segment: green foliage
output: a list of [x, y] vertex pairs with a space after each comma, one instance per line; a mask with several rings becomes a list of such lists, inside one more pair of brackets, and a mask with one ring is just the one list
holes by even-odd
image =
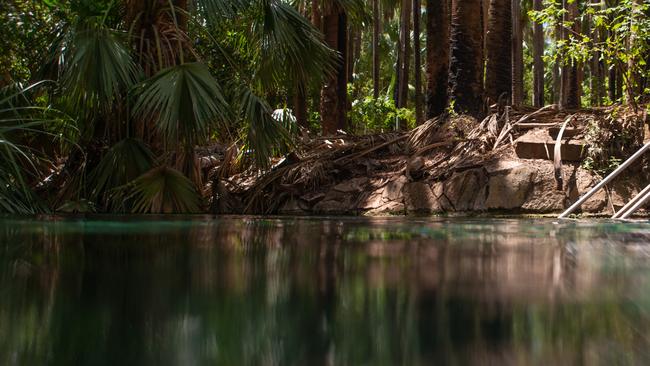
[[179, 171], [167, 166], [162, 166], [153, 169], [139, 177], [131, 183], [129, 189], [131, 192], [128, 198], [134, 200], [133, 213], [198, 213], [200, 210], [200, 197], [192, 182]]
[[348, 112], [348, 117], [353, 130], [362, 133], [385, 132], [395, 130], [399, 121], [402, 123], [406, 122], [409, 128], [415, 127], [415, 115], [413, 110], [405, 108], [396, 108], [393, 100], [389, 98], [384, 98], [374, 99], [370, 95], [359, 100], [355, 100], [352, 104], [352, 109]]
[[134, 115], [143, 121], [156, 120], [156, 126], [168, 144], [172, 146], [182, 143], [191, 146], [206, 139], [214, 124], [227, 118], [227, 107], [219, 84], [204, 64], [196, 62], [179, 65], [160, 71], [157, 75], [143, 83], [137, 90], [138, 98], [133, 111]]
[[117, 96], [130, 88], [135, 83], [138, 70], [130, 55], [129, 51], [119, 39], [120, 35], [103, 25], [89, 20], [88, 24], [81, 24], [72, 29], [61, 46], [64, 59], [65, 59], [62, 82], [66, 94], [70, 96], [74, 107], [79, 108], [89, 107], [100, 108], [108, 108]]
[[149, 150], [147, 146], [137, 139], [127, 138], [117, 143], [108, 150], [98, 165], [91, 173], [90, 177], [93, 189], [92, 197], [96, 199], [103, 197], [113, 207], [118, 207], [123, 205], [124, 201], [120, 199], [119, 189], [131, 182], [152, 168], [154, 161], [153, 153]]
[[[620, 0], [613, 4], [598, 3], [594, 4], [585, 4], [581, 10], [579, 18], [571, 21], [562, 18], [568, 11], [562, 7], [562, 0], [544, 0], [544, 10], [537, 12], [532, 10], [529, 14], [534, 21], [544, 23], [549, 29], [563, 29], [566, 34], [565, 39], [559, 39], [555, 41], [551, 52], [547, 54], [546, 62], [563, 65], [586, 62], [596, 53], [600, 54], [601, 60], [605, 60], [609, 65], [622, 71], [625, 86], [629, 97], [637, 97], [644, 92], [636, 90], [634, 85], [636, 79], [650, 76], [647, 65], [647, 55], [650, 51], [650, 20], [646, 15], [650, 10], [650, 5], [647, 1], [629, 0]], [[590, 23], [595, 31], [600, 31], [604, 36], [600, 39], [581, 31], [576, 32], [573, 28], [575, 21], [584, 24]]]

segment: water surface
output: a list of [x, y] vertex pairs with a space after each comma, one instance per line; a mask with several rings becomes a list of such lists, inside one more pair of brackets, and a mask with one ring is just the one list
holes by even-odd
[[0, 365], [483, 365], [583, 365], [650, 364], [650, 224], [601, 221], [508, 220], [492, 219], [317, 218], [107, 217], [91, 219], [37, 218], [25, 219], [0, 217]]

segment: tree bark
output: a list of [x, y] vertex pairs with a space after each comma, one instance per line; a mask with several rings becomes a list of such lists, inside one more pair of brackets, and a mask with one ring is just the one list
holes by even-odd
[[450, 96], [454, 104], [455, 112], [464, 113], [480, 118], [484, 113], [483, 66], [483, 33], [481, 23], [481, 17], [476, 15], [481, 14], [481, 0], [452, 0], [451, 43], [450, 78]]
[[373, 95], [374, 99], [378, 99], [380, 91], [380, 68], [379, 47], [380, 25], [381, 18], [379, 12], [379, 0], [372, 0], [373, 14], [373, 22], [372, 45], [372, 56], [373, 60], [372, 64], [373, 82]]
[[320, 5], [320, 1], [318, 0], [312, 0], [312, 7], [311, 20], [314, 27], [322, 31], [322, 15]]
[[421, 53], [420, 36], [421, 32], [420, 29], [421, 7], [420, 0], [413, 0], [413, 19], [414, 41], [413, 39], [414, 47], [414, 73], [415, 95], [415, 107], [416, 121], [417, 125], [423, 124], [424, 120], [422, 101], [422, 92], [421, 69]]
[[427, 35], [426, 46], [426, 118], [431, 119], [445, 112], [447, 106], [448, 98], [449, 53], [450, 49], [449, 36], [450, 31], [449, 12], [448, 2], [445, 0], [427, 0], [426, 14], [427, 18], [426, 31]]
[[512, 89], [512, 27], [511, 0], [491, 0], [488, 15], [488, 30], [486, 36], [488, 48], [486, 46], [486, 63], [485, 92], [491, 103], [499, 101], [500, 96], [505, 96], [505, 102], [510, 104]]
[[[604, 95], [603, 83], [604, 79], [604, 67], [603, 63], [600, 59], [601, 55], [597, 50], [593, 52], [590, 62], [590, 80], [591, 98], [590, 102], [592, 106], [601, 106]], [[590, 15], [591, 36], [593, 44], [601, 42], [602, 36], [602, 30], [592, 24], [592, 19]], [[601, 0], [592, 0], [592, 4], [599, 4]]]
[[[398, 78], [397, 91], [395, 103], [397, 108], [404, 108], [407, 106], [408, 98], [409, 73], [410, 65], [410, 17], [412, 9], [411, 6], [411, 0], [402, 0], [400, 14], [400, 39], [399, 46], [398, 69]], [[406, 127], [402, 125], [401, 127]]]
[[[564, 64], [562, 68], [562, 79], [560, 105], [562, 108], [575, 109], [580, 108], [581, 104], [581, 95], [580, 86], [579, 67], [578, 62], [574, 60], [563, 60]], [[572, 30], [579, 33], [580, 27], [578, 20], [578, 5], [576, 1], [571, 2], [564, 0], [563, 5], [567, 11], [563, 18], [563, 23], [573, 22]], [[563, 30], [563, 39], [567, 39], [569, 38], [567, 30]]]
[[512, 104], [515, 106], [519, 106], [522, 104], [524, 96], [523, 77], [523, 34], [521, 8], [521, 0], [512, 0], [511, 4], [512, 6]]
[[334, 135], [339, 130], [345, 129], [346, 125], [347, 99], [347, 18], [343, 8], [336, 2], [328, 3], [325, 9], [323, 19], [323, 27], [325, 40], [329, 47], [339, 52], [339, 60], [334, 72], [327, 77], [321, 91], [321, 98], [320, 109], [322, 124], [322, 130], [324, 135]]
[[[545, 104], [544, 93], [544, 63], [543, 59], [544, 49], [544, 34], [543, 25], [540, 23], [535, 23], [533, 27], [533, 72], [533, 95], [532, 104], [536, 107], [541, 107]], [[534, 4], [533, 7], [535, 11], [542, 11], [542, 0], [534, 0]]]

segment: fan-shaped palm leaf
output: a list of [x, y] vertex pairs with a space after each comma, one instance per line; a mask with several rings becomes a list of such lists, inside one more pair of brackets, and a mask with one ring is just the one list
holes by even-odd
[[167, 166], [163, 166], [152, 169], [138, 178], [130, 185], [131, 193], [130, 198], [134, 199], [133, 213], [195, 213], [200, 211], [200, 197], [191, 181], [178, 171]]
[[261, 15], [254, 20], [252, 29], [254, 41], [259, 45], [260, 54], [259, 58], [261, 62], [257, 76], [271, 86], [279, 84], [292, 85], [291, 81], [318, 82], [327, 74], [333, 72], [336, 61], [336, 54], [324, 44], [321, 33], [304, 17], [292, 6], [279, 0], [261, 0]]
[[134, 84], [137, 78], [138, 70], [128, 51], [118, 37], [117, 32], [104, 26], [90, 23], [77, 26], [71, 31], [63, 45], [65, 51], [62, 58], [63, 62], [63, 85], [70, 96], [75, 106], [80, 107], [88, 103], [99, 105], [110, 105], [118, 93], [126, 90]]
[[90, 178], [94, 190], [93, 193], [94, 198], [106, 193], [109, 200], [115, 189], [123, 186], [129, 183], [151, 169], [154, 161], [153, 153], [139, 140], [128, 138], [117, 143], [108, 150], [98, 165], [91, 173]]
[[246, 149], [243, 151], [250, 150], [257, 165], [262, 168], [268, 167], [270, 157], [274, 156], [276, 153], [286, 149], [290, 144], [290, 138], [286, 129], [273, 116], [273, 111], [264, 100], [257, 96], [249, 89], [244, 89], [241, 93], [242, 113], [247, 123], [245, 129], [245, 141]]
[[183, 64], [165, 69], [149, 80], [143, 83], [138, 91], [138, 97], [134, 110], [135, 115], [146, 120], [153, 118], [157, 121], [157, 127], [168, 143], [173, 144], [181, 142], [191, 145], [200, 139], [206, 138], [214, 123], [225, 120], [227, 116], [227, 107], [219, 84], [204, 64], [196, 62]]

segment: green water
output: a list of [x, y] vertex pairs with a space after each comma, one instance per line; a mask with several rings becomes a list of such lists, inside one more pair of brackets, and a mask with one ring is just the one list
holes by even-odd
[[194, 217], [162, 218], [113, 217], [89, 220], [56, 218], [22, 219], [0, 217], [0, 365], [465, 365], [469, 364], [518, 365], [636, 365], [650, 362], [650, 223], [619, 224], [606, 221], [587, 221], [456, 219], [281, 218], [275, 219]]

